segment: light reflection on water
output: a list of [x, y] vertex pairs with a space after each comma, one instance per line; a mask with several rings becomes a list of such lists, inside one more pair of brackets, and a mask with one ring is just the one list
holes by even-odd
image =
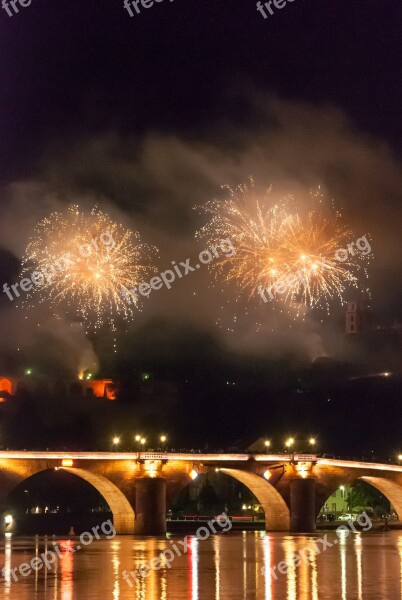
[[[170, 566], [165, 562], [160, 570], [148, 572], [146, 577], [138, 576], [138, 585], [133, 579], [131, 588], [122, 577], [122, 572], [136, 569], [170, 546], [168, 539], [157, 538], [135, 539], [129, 536], [117, 537], [111, 540], [99, 540], [77, 551], [78, 540], [58, 540], [62, 555], [49, 570], [44, 568], [14, 582], [12, 576], [1, 577], [0, 597], [9, 600], [96, 600], [235, 600], [369, 600], [373, 599], [402, 600], [402, 531], [387, 532], [352, 533], [338, 537], [333, 533], [328, 533], [328, 540], [334, 545], [323, 552], [321, 543], [317, 547], [322, 551], [312, 553], [308, 564], [302, 560], [299, 566], [294, 565], [294, 556], [318, 537], [295, 536], [287, 534], [247, 532], [213, 536], [203, 542], [189, 535], [187, 554], [175, 558]], [[53, 548], [53, 538], [23, 538], [4, 536], [0, 538], [0, 568], [12, 569]], [[283, 574], [276, 571], [276, 578], [270, 575], [272, 570], [281, 561], [286, 561], [289, 565]], [[170, 539], [177, 541], [183, 538], [176, 536]], [[266, 577], [260, 571], [264, 566]]]

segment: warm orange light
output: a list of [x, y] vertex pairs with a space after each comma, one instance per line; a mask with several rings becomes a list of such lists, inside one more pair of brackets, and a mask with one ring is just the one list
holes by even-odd
[[148, 474], [151, 478], [155, 478], [157, 476], [158, 464], [156, 461], [145, 461], [145, 469], [148, 473]]
[[72, 467], [73, 465], [73, 460], [71, 459], [63, 459], [62, 462], [62, 466], [65, 467]]
[[189, 474], [190, 478], [193, 480], [195, 480], [198, 476], [198, 472], [193, 469]]
[[12, 393], [12, 382], [10, 379], [6, 378], [0, 378], [0, 391], [5, 392], [6, 392], [11, 395]]
[[109, 400], [116, 400], [116, 387], [112, 379], [98, 379], [100, 380], [91, 379], [83, 380], [80, 376], [81, 381], [80, 385], [85, 392], [88, 392], [88, 390], [92, 390], [93, 397], [101, 398], [105, 398]]
[[302, 462], [301, 462], [296, 465], [296, 470], [300, 476], [300, 477], [304, 479], [308, 477], [309, 466], [308, 463]]
[[271, 478], [272, 474], [269, 470], [266, 470], [263, 475], [265, 479], [269, 480]]

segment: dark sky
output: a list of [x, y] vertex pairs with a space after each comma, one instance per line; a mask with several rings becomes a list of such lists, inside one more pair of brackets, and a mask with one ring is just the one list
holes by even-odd
[[218, 124], [231, 130], [248, 125], [260, 126], [254, 115], [244, 102], [244, 95], [256, 90], [301, 104], [329, 105], [343, 111], [362, 130], [400, 149], [401, 58], [399, 25], [402, 11], [399, 0], [367, 0], [339, 1], [295, 0], [266, 20], [257, 12], [255, 1], [203, 0], [165, 0], [131, 19], [120, 1], [33, 0], [31, 5], [10, 18], [5, 11], [1, 12], [1, 56], [0, 75], [2, 84], [1, 117], [3, 151], [1, 165], [2, 179], [8, 182], [15, 174], [30, 173], [41, 154], [51, 144], [66, 147], [75, 140], [111, 130], [124, 134], [144, 134], [154, 131], [184, 135], [210, 134]]
[[[203, 218], [192, 209], [214, 197], [222, 184], [237, 185], [253, 175], [260, 190], [272, 183], [278, 196], [291, 190], [302, 197], [318, 183], [329, 197], [333, 197], [357, 236], [370, 233], [374, 250], [370, 276], [373, 308], [379, 320], [401, 319], [402, 288], [400, 283], [402, 104], [400, 23], [402, 10], [401, 0], [294, 0], [264, 21], [253, 0], [163, 0], [130, 19], [122, 0], [36, 0], [12, 17], [0, 10], [0, 134], [1, 236], [0, 273], [2, 282], [16, 281], [20, 258], [37, 221], [75, 201], [88, 208], [95, 203], [125, 225], [142, 230], [145, 240], [160, 247], [161, 265], [196, 254], [194, 235]], [[111, 362], [109, 337], [91, 342], [67, 320], [55, 324], [42, 306], [32, 313], [13, 307], [4, 296], [0, 301], [2, 371], [35, 359], [56, 369], [61, 363], [73, 372], [84, 355], [94, 361], [92, 342], [102, 371], [106, 372], [139, 361], [144, 368], [165, 362], [179, 363], [184, 353], [197, 359], [199, 347], [208, 348], [220, 358], [231, 355], [257, 355], [276, 360], [290, 353], [309, 359], [340, 354], [342, 346], [342, 312], [340, 308], [325, 322], [310, 314], [304, 323], [291, 323], [283, 316], [266, 311], [263, 322], [270, 334], [258, 340], [253, 327], [255, 319], [242, 316], [238, 334], [231, 337], [215, 326], [222, 302], [209, 287], [208, 273], [199, 274], [148, 302], [136, 322], [120, 335], [118, 356]], [[229, 321], [235, 312], [232, 306], [226, 315]]]

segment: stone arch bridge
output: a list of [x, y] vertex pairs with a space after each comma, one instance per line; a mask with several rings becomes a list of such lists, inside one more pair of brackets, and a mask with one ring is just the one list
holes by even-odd
[[239, 481], [249, 488], [264, 509], [267, 531], [288, 531], [309, 533], [315, 530], [316, 517], [327, 499], [342, 484], [350, 484], [360, 479], [370, 484], [387, 497], [400, 517], [402, 516], [402, 466], [396, 465], [320, 458], [310, 454], [229, 454], [143, 453], [101, 452], [1, 451], [0, 456], [0, 506], [5, 506], [9, 493], [27, 478], [48, 469], [63, 469], [87, 481], [100, 492], [108, 504], [113, 515], [115, 530], [120, 534], [157, 535], [166, 532], [166, 504], [175, 498], [188, 483], [198, 475], [217, 470]]

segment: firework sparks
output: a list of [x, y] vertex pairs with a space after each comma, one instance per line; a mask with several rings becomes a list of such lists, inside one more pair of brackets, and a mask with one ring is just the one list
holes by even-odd
[[157, 250], [142, 243], [139, 233], [126, 229], [96, 208], [89, 212], [82, 212], [78, 206], [70, 206], [66, 213], [55, 212], [38, 224], [25, 252], [22, 263], [22, 277], [30, 275], [34, 271], [45, 274], [38, 288], [41, 302], [50, 301], [57, 311], [63, 307], [68, 314], [74, 314], [83, 322], [87, 329], [97, 329], [105, 325], [114, 328], [117, 318], [129, 319], [133, 317], [134, 309], [138, 308], [138, 299], [133, 296], [131, 305], [127, 303], [121, 294], [122, 290], [129, 290], [145, 280], [155, 271], [151, 264], [151, 257]]
[[[341, 214], [332, 207], [324, 211], [324, 199], [319, 189], [311, 193], [312, 208], [305, 214], [301, 214], [295, 205], [293, 197], [288, 196], [279, 204], [272, 205], [270, 198], [271, 189], [261, 198], [257, 197], [252, 180], [250, 184], [239, 186], [235, 191], [227, 187], [228, 195], [224, 200], [215, 200], [206, 204], [204, 209], [211, 217], [209, 221], [197, 234], [198, 238], [207, 239], [209, 244], [215, 244], [224, 237], [229, 237], [236, 248], [236, 253], [231, 256], [225, 256], [211, 265], [217, 279], [235, 282], [239, 292], [248, 294], [249, 298], [256, 295], [258, 289], [278, 290], [276, 296], [289, 305], [324, 306], [329, 310], [329, 302], [335, 298], [342, 300], [345, 289], [350, 286], [360, 288], [361, 255], [351, 254], [341, 262], [336, 258], [340, 249], [347, 248], [353, 237], [351, 229], [343, 224]], [[283, 292], [278, 291], [281, 283]]]

